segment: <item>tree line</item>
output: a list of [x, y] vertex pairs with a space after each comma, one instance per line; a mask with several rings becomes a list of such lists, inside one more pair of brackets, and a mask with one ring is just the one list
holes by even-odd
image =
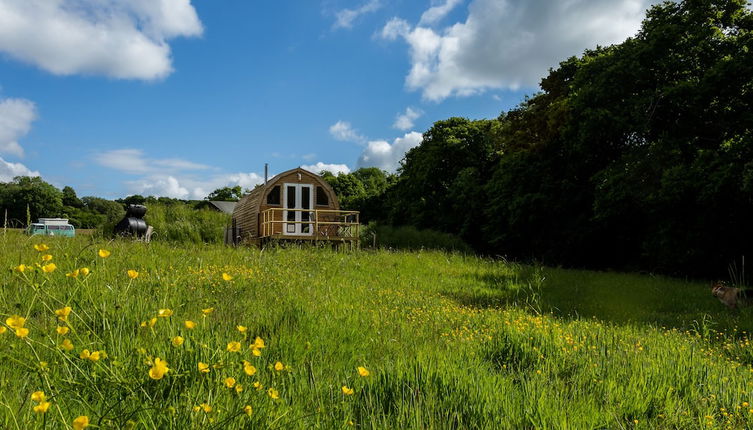
[[492, 121], [452, 118], [435, 123], [424, 135], [424, 142], [407, 153], [396, 176], [382, 175], [377, 186], [359, 187], [361, 171], [329, 178], [346, 206], [368, 212], [366, 218], [396, 225], [408, 225], [456, 234], [482, 253], [567, 266], [649, 271], [700, 276], [724, 276], [731, 262], [753, 252], [753, 17], [744, 0], [690, 0], [658, 4], [650, 9], [637, 35], [616, 46], [598, 47], [564, 61], [541, 81], [541, 91]]

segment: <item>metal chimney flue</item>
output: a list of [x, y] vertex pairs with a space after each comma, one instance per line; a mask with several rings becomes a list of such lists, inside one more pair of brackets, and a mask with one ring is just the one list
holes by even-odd
[[264, 172], [264, 184], [267, 185], [268, 179], [268, 163], [265, 163]]

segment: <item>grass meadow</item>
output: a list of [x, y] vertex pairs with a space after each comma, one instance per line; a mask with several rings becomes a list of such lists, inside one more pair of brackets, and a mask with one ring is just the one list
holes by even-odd
[[366, 251], [347, 253], [318, 249], [232, 249], [217, 245], [144, 244], [84, 237], [69, 239], [0, 235], [0, 277], [0, 427], [10, 429], [102, 428], [329, 429], [529, 429], [703, 429], [752, 428], [753, 420], [753, 356], [747, 333], [752, 329], [750, 312], [730, 313], [710, 295], [708, 285], [648, 276], [549, 269], [437, 252], [402, 252]]

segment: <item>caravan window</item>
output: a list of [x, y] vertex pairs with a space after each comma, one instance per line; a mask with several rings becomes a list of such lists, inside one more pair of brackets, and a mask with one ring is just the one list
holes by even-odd
[[329, 204], [328, 197], [323, 187], [317, 185], [316, 190], [316, 205], [319, 206], [328, 206]]

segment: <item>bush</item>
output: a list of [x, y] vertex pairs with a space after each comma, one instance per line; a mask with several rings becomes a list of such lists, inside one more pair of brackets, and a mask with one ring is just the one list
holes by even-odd
[[411, 226], [389, 226], [371, 222], [366, 228], [362, 229], [361, 242], [364, 247], [372, 247], [375, 243], [377, 248], [388, 248], [408, 250], [430, 249], [468, 253], [472, 253], [470, 246], [464, 242], [458, 237], [451, 234], [426, 229], [422, 231]]
[[209, 209], [201, 209], [197, 210], [185, 204], [177, 204], [167, 205], [155, 203], [148, 205], [145, 221], [154, 228], [155, 235], [153, 240], [187, 243], [222, 243], [224, 239], [224, 230], [230, 221], [230, 215]]

